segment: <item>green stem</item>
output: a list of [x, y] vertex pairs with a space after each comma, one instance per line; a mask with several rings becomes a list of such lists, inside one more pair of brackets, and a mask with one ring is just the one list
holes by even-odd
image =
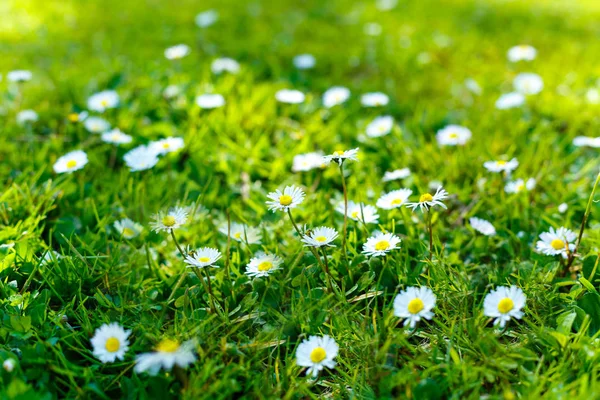
[[343, 169], [343, 163], [340, 163], [339, 167], [341, 176], [343, 190], [344, 204], [344, 221], [343, 226], [342, 247], [342, 251], [345, 256], [346, 254], [346, 239], [347, 233], [348, 201], [346, 183], [344, 174]]

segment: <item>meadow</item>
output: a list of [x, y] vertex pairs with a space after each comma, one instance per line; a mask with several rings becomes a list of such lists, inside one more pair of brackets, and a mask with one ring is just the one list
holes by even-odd
[[600, 125], [600, 3], [590, 0], [421, 0], [287, 0], [77, 1], [2, 0], [0, 8], [0, 142], [0, 399], [96, 398], [101, 399], [288, 399], [321, 398], [346, 399], [600, 399], [600, 224], [598, 220]]

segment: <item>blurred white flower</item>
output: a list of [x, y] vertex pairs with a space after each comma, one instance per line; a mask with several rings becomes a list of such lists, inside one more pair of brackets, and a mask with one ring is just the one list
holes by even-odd
[[211, 71], [215, 74], [220, 74], [224, 72], [228, 72], [233, 74], [237, 74], [240, 70], [240, 66], [238, 62], [231, 58], [218, 58], [213, 61], [211, 65]]
[[282, 89], [277, 91], [275, 95], [276, 100], [283, 103], [296, 104], [303, 103], [305, 99], [305, 94], [297, 90]]
[[131, 136], [124, 133], [117, 128], [107, 132], [101, 134], [101, 140], [106, 143], [117, 144], [125, 144], [129, 143], [133, 140]]
[[134, 172], [146, 170], [150, 169], [156, 165], [159, 160], [156, 151], [152, 150], [147, 146], [141, 145], [126, 153], [123, 158], [126, 164], [129, 168], [130, 172]]
[[38, 121], [38, 114], [33, 110], [22, 110], [17, 114], [16, 119], [17, 123], [20, 125], [24, 125], [28, 123], [32, 123]]
[[164, 55], [168, 60], [174, 60], [181, 59], [189, 54], [191, 50], [189, 46], [185, 44], [180, 44], [173, 46], [166, 49], [165, 48]]
[[507, 55], [508, 60], [512, 62], [525, 61], [530, 61], [536, 59], [537, 52], [535, 48], [529, 45], [519, 45], [513, 47], [508, 50]]
[[330, 108], [343, 103], [347, 101], [350, 96], [350, 90], [345, 87], [338, 86], [334, 86], [329, 89], [323, 94], [323, 99], [322, 99], [324, 107]]
[[87, 105], [90, 110], [102, 113], [107, 109], [116, 108], [119, 104], [120, 99], [116, 91], [112, 90], [105, 90], [94, 94], [88, 98]]
[[544, 86], [542, 78], [538, 75], [533, 73], [520, 73], [514, 78], [513, 82], [513, 86], [516, 92], [521, 93], [525, 95], [533, 95], [537, 94], [541, 92]]
[[501, 110], [514, 108], [522, 106], [525, 102], [525, 98], [523, 94], [515, 92], [510, 93], [502, 94], [498, 99], [495, 104], [496, 108]]
[[28, 81], [32, 79], [32, 74], [30, 71], [26, 70], [14, 70], [7, 73], [7, 77], [8, 81], [13, 82], [23, 82]]
[[406, 178], [411, 175], [411, 172], [409, 168], [401, 168], [403, 169], [399, 169], [392, 171], [386, 171], [382, 179], [383, 182], [387, 182], [389, 181], [402, 179]]
[[486, 236], [492, 236], [496, 235], [496, 230], [494, 226], [488, 221], [480, 218], [473, 217], [468, 220], [472, 228]]
[[196, 25], [199, 27], [204, 28], [208, 27], [212, 25], [218, 20], [219, 14], [214, 10], [207, 10], [196, 15], [195, 20]]
[[316, 64], [316, 60], [314, 56], [310, 54], [302, 54], [295, 56], [293, 59], [293, 63], [295, 67], [302, 70], [306, 69], [310, 69], [314, 68]]
[[371, 93], [366, 93], [361, 96], [361, 104], [366, 107], [371, 107], [384, 106], [389, 103], [389, 98], [386, 94], [379, 92], [373, 92]]
[[225, 105], [225, 100], [223, 96], [219, 94], [203, 94], [196, 97], [195, 101], [197, 105], [201, 108], [206, 109], [212, 109], [221, 107]]
[[382, 28], [380, 24], [372, 22], [373, 23], [366, 23], [363, 28], [365, 34], [369, 36], [379, 36], [382, 32]]
[[109, 122], [102, 118], [93, 116], [88, 118], [84, 122], [84, 126], [89, 132], [94, 133], [103, 133], [111, 128]]
[[448, 125], [442, 129], [437, 132], [436, 137], [438, 144], [442, 146], [451, 146], [464, 145], [470, 140], [472, 135], [471, 131], [467, 128], [462, 126], [456, 125]]
[[366, 136], [373, 138], [384, 136], [390, 133], [392, 129], [394, 124], [394, 120], [392, 116], [387, 115], [385, 116], [381, 116], [376, 118], [366, 126]]

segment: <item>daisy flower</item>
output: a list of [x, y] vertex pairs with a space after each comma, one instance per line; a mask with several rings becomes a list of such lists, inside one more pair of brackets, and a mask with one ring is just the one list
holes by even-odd
[[412, 194], [412, 190], [408, 189], [398, 189], [390, 192], [386, 194], [382, 194], [376, 203], [376, 207], [388, 210], [401, 207], [408, 199], [411, 194]]
[[126, 164], [129, 168], [131, 172], [141, 171], [150, 169], [156, 165], [159, 160], [156, 152], [147, 146], [141, 145], [126, 153], [123, 158]]
[[142, 231], [144, 227], [140, 224], [135, 222], [128, 218], [127, 218], [114, 222], [115, 228], [120, 235], [126, 239], [131, 239], [137, 237]]
[[205, 28], [210, 26], [214, 24], [218, 19], [219, 15], [217, 11], [211, 9], [200, 13], [196, 15], [195, 20], [196, 25], [201, 28]]
[[[356, 221], [363, 221], [366, 223], [378, 223], [379, 217], [378, 213], [376, 208], [370, 205], [366, 205], [362, 203], [356, 203], [352, 201], [348, 201], [348, 217]], [[345, 209], [344, 202], [340, 202], [335, 210], [343, 215]]]
[[507, 57], [510, 62], [527, 61], [531, 61], [536, 58], [537, 52], [535, 48], [529, 45], [519, 45], [513, 47], [509, 49], [507, 53]]
[[577, 147], [585, 147], [600, 148], [600, 137], [596, 137], [576, 136], [573, 141], [573, 145]]
[[384, 106], [389, 103], [389, 98], [386, 94], [379, 92], [374, 92], [372, 93], [366, 93], [361, 96], [361, 104], [365, 107], [371, 107]]
[[495, 107], [500, 110], [516, 108], [522, 106], [525, 102], [525, 98], [523, 94], [515, 92], [510, 93], [502, 94], [495, 103]]
[[510, 193], [519, 193], [525, 190], [529, 191], [535, 188], [536, 184], [536, 180], [534, 178], [530, 178], [526, 181], [522, 180], [524, 179], [519, 179], [512, 181], [507, 182], [505, 186], [505, 192]]
[[518, 167], [519, 163], [517, 159], [514, 158], [509, 161], [502, 160], [494, 161], [488, 161], [483, 164], [486, 169], [491, 172], [503, 172], [509, 175], [514, 170]]
[[91, 340], [91, 344], [93, 348], [93, 352], [94, 356], [104, 363], [114, 362], [116, 359], [123, 360], [125, 354], [129, 348], [129, 343], [128, 338], [131, 332], [125, 330], [117, 323], [113, 323], [109, 324], [105, 324], [96, 330], [94, 335]]
[[107, 109], [112, 109], [117, 107], [119, 103], [119, 96], [116, 91], [112, 90], [105, 90], [92, 95], [88, 99], [87, 103], [88, 109], [94, 111], [102, 113]]
[[294, 156], [292, 170], [294, 172], [301, 172], [323, 167], [326, 165], [323, 158], [323, 154], [319, 152], [310, 152], [312, 153], [299, 154]]
[[390, 133], [394, 125], [394, 121], [393, 117], [388, 115], [389, 116], [382, 116], [375, 118], [372, 122], [367, 125], [366, 130], [366, 135], [372, 138], [384, 136]]
[[496, 229], [489, 221], [475, 217], [468, 219], [471, 227], [482, 234], [486, 236], [492, 236], [496, 235]]
[[411, 172], [409, 168], [401, 168], [403, 169], [399, 169], [392, 171], [386, 171], [383, 176], [382, 181], [385, 182], [402, 179], [409, 177], [411, 174]]
[[307, 69], [313, 69], [316, 64], [316, 60], [314, 56], [310, 54], [302, 54], [295, 56], [293, 59], [293, 63], [295, 67], [302, 70]]
[[541, 92], [544, 86], [542, 78], [538, 75], [533, 73], [520, 73], [514, 78], [513, 82], [513, 86], [516, 92], [521, 93], [525, 95], [533, 95], [537, 94]]
[[74, 171], [82, 169], [88, 162], [87, 154], [83, 151], [79, 150], [75, 150], [64, 155], [59, 158], [54, 164], [53, 168], [56, 173], [70, 173]]
[[84, 121], [84, 126], [89, 132], [94, 133], [102, 133], [109, 130], [111, 126], [110, 126], [109, 122], [102, 118], [98, 117], [89, 117]]
[[32, 79], [32, 74], [30, 71], [26, 70], [14, 70], [7, 73], [7, 77], [8, 81], [12, 82], [16, 82], [18, 83], [28, 81]]
[[430, 320], [435, 314], [431, 311], [435, 306], [436, 298], [430, 288], [422, 286], [423, 287], [409, 287], [402, 291], [395, 297], [393, 305], [395, 316], [405, 319], [404, 326], [409, 325], [411, 329], [414, 329], [417, 323], [423, 318]]
[[335, 151], [330, 155], [324, 156], [325, 163], [329, 163], [332, 161], [336, 161], [340, 166], [344, 160], [348, 159], [354, 161], [358, 161], [357, 155], [360, 148], [354, 148], [356, 149], [346, 150], [341, 149]]
[[201, 268], [209, 266], [216, 268], [218, 268], [218, 265], [214, 265], [221, 257], [221, 253], [218, 249], [206, 247], [200, 248], [194, 251], [187, 251], [188, 255], [185, 257], [184, 262], [190, 267], [194, 267]]
[[181, 59], [189, 54], [191, 50], [189, 46], [184, 44], [180, 44], [173, 46], [166, 49], [165, 48], [164, 55], [168, 60], [176, 60]]
[[499, 323], [500, 328], [504, 328], [507, 322], [512, 318], [521, 319], [523, 315], [522, 309], [525, 305], [526, 297], [521, 289], [515, 286], [507, 287], [502, 286], [492, 291], [484, 298], [484, 315], [490, 317], [495, 318], [494, 325], [498, 325]]
[[301, 188], [291, 185], [293, 186], [286, 186], [282, 192], [278, 189], [274, 192], [269, 193], [267, 196], [270, 199], [266, 203], [269, 209], [274, 212], [277, 210], [286, 211], [286, 212], [290, 209], [294, 208], [304, 201], [305, 194]]
[[334, 86], [329, 89], [323, 94], [322, 100], [324, 107], [330, 108], [343, 103], [349, 99], [351, 93], [349, 89], [345, 87], [338, 86]]
[[333, 360], [338, 356], [339, 347], [333, 338], [329, 337], [327, 334], [322, 337], [314, 336], [310, 336], [308, 340], [304, 340], [298, 347], [296, 351], [296, 365], [303, 367], [308, 367], [306, 374], [316, 378], [321, 370], [325, 367], [330, 368], [334, 368], [337, 363]]
[[[249, 244], [258, 244], [261, 242], [262, 234], [260, 229], [253, 227], [248, 226], [244, 224], [233, 222], [229, 228], [230, 238], [239, 242], [246, 242]], [[228, 227], [226, 223], [219, 226], [219, 232], [225, 235], [228, 235]]]
[[575, 246], [574, 242], [577, 237], [576, 233], [566, 228], [562, 227], [555, 230], [552, 226], [548, 232], [540, 233], [540, 239], [537, 243], [536, 246], [537, 251], [543, 254], [552, 256], [561, 254], [563, 258], [567, 258], [569, 253], [573, 252], [575, 250]]
[[275, 95], [276, 100], [283, 103], [292, 104], [298, 104], [303, 103], [305, 99], [305, 94], [297, 90], [286, 89], [282, 89], [277, 91]]
[[325, 246], [336, 247], [331, 243], [338, 237], [338, 233], [335, 229], [323, 226], [321, 226], [311, 231], [307, 234], [301, 239], [305, 246], [314, 247], [321, 247]]
[[437, 141], [440, 146], [451, 146], [464, 145], [470, 140], [472, 135], [471, 131], [467, 128], [462, 126], [456, 125], [448, 125], [442, 129], [437, 132], [436, 137]]
[[201, 108], [206, 109], [212, 109], [219, 108], [225, 105], [225, 100], [223, 96], [219, 94], [203, 94], [196, 97], [195, 101], [197, 105]]
[[149, 145], [150, 150], [154, 152], [159, 155], [163, 155], [171, 152], [175, 152], [179, 150], [184, 147], [184, 142], [183, 138], [177, 137], [166, 137], [168, 138], [161, 139], [157, 141], [151, 142]]
[[110, 131], [101, 134], [101, 140], [106, 143], [116, 144], [116, 145], [129, 143], [133, 140], [131, 136], [124, 133], [118, 129], [114, 129]]
[[170, 233], [172, 230], [177, 229], [186, 223], [188, 218], [188, 212], [186, 208], [180, 207], [171, 208], [166, 214], [162, 211], [158, 212], [153, 218], [154, 220], [151, 224], [152, 230], [158, 233], [164, 231]]
[[78, 113], [76, 112], [68, 113], [67, 118], [71, 123], [75, 123], [85, 121], [89, 114], [87, 111], [83, 111]]
[[231, 58], [219, 58], [214, 60], [211, 64], [211, 71], [215, 74], [220, 74], [224, 72], [227, 72], [232, 74], [236, 74], [240, 71], [240, 67], [239, 63], [235, 60]]
[[558, 210], [561, 214], [566, 212], [568, 208], [568, 204], [564, 203], [562, 203], [558, 206]]
[[266, 254], [263, 252], [258, 252], [250, 261], [247, 265], [246, 270], [246, 275], [253, 277], [264, 277], [268, 275], [276, 270], [280, 269], [281, 264], [283, 263], [283, 259], [276, 255], [270, 254]]
[[163, 91], [163, 96], [168, 99], [172, 99], [178, 96], [182, 93], [182, 88], [177, 85], [168, 85]]
[[386, 233], [378, 232], [373, 236], [369, 237], [366, 243], [364, 243], [362, 253], [373, 257], [384, 256], [392, 250], [400, 248], [399, 246], [401, 239], [397, 236], [391, 233]]
[[21, 110], [16, 116], [16, 122], [20, 125], [24, 125], [28, 123], [32, 123], [38, 121], [39, 118], [37, 113], [33, 110]]
[[156, 375], [160, 369], [171, 370], [174, 364], [181, 368], [185, 368], [191, 364], [196, 360], [194, 353], [195, 342], [191, 340], [181, 344], [177, 341], [165, 338], [157, 345], [154, 352], [146, 353], [136, 356], [135, 373], [147, 372], [151, 375]]
[[422, 212], [424, 210], [426, 211], [430, 208], [438, 205], [445, 209], [448, 209], [442, 201], [448, 198], [448, 194], [446, 190], [439, 186], [436, 191], [434, 195], [427, 193], [421, 194], [418, 202], [412, 203], [407, 203], [407, 207], [412, 209], [414, 211], [418, 206]]
[[16, 365], [15, 359], [9, 358], [3, 362], [3, 368], [7, 373], [11, 373], [14, 369]]

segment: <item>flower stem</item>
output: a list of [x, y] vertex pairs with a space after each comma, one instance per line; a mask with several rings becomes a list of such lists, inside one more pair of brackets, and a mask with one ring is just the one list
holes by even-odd
[[[203, 276], [202, 275], [199, 270], [200, 268], [193, 267], [194, 272], [204, 287], [205, 291], [209, 296], [210, 302], [210, 307], [213, 312], [217, 312], [217, 308], [215, 306], [215, 302], [210, 279], [208, 272], [206, 273], [207, 277], [207, 281], [205, 281]], [[207, 268], [202, 268], [203, 270]]]
[[344, 174], [343, 169], [343, 163], [340, 163], [339, 167], [341, 176], [343, 192], [344, 202], [344, 221], [343, 226], [342, 247], [342, 251], [345, 257], [346, 253], [346, 243], [347, 229], [348, 207], [348, 201], [346, 183]]
[[324, 247], [320, 247], [323, 255], [324, 261], [324, 269], [326, 276], [327, 284], [330, 291], [333, 292], [333, 286], [331, 282], [331, 275], [329, 269], [327, 254], [326, 253]]
[[429, 239], [430, 259], [430, 261], [433, 257], [433, 242], [432, 223], [432, 219], [431, 210], [429, 210], [428, 213], [428, 221]]

